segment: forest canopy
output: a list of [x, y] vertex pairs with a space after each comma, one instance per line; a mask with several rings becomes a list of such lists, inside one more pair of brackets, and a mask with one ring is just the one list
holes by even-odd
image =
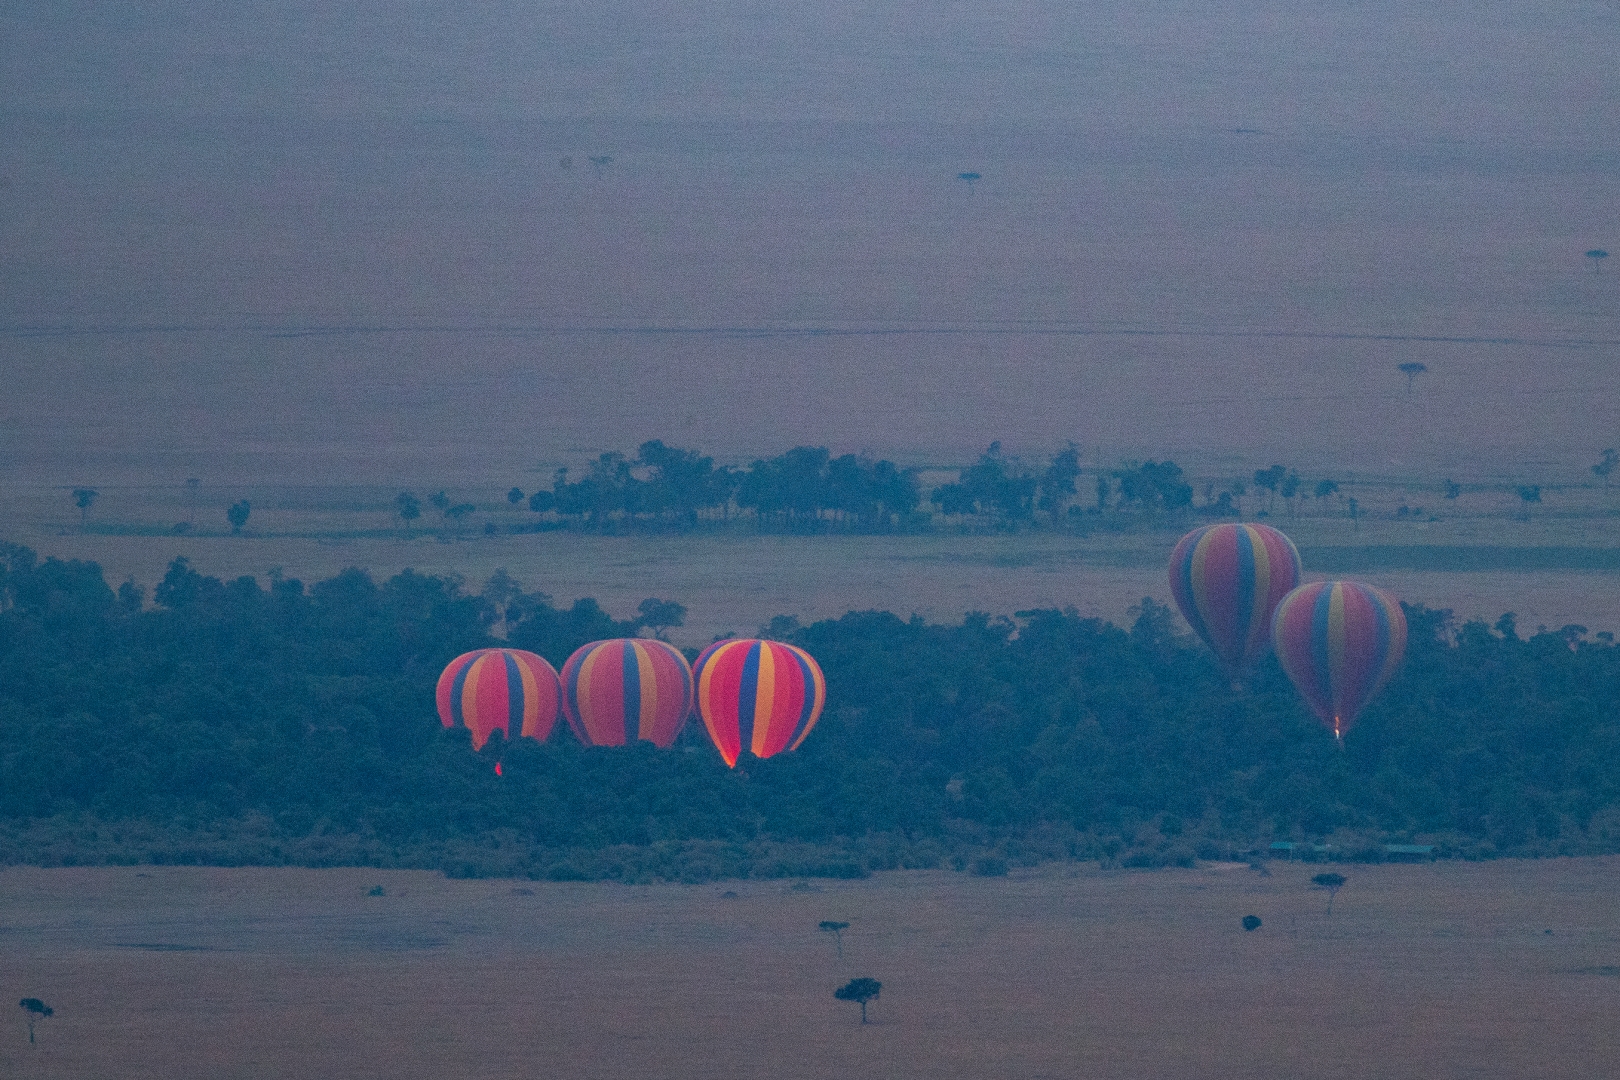
[[587, 598], [565, 607], [500, 575], [480, 591], [409, 570], [380, 583], [359, 569], [319, 582], [208, 578], [177, 558], [149, 601], [132, 583], [112, 589], [98, 566], [0, 545], [0, 861], [31, 864], [156, 863], [359, 865], [435, 868], [454, 874], [633, 880], [802, 875], [859, 876], [879, 868], [1032, 864], [1067, 857], [1146, 867], [1245, 856], [1280, 839], [1330, 844], [1335, 858], [1378, 858], [1385, 843], [1424, 843], [1463, 858], [1620, 851], [1620, 656], [1611, 637], [1571, 628], [1520, 639], [1511, 620], [1455, 625], [1448, 612], [1407, 607], [1412, 636], [1404, 668], [1338, 748], [1269, 659], [1239, 693], [1164, 607], [1144, 598], [1128, 629], [1058, 609], [968, 617], [957, 626], [864, 611], [802, 627], [783, 617], [769, 629], [818, 658], [828, 680], [828, 712], [800, 751], [727, 769], [695, 722], [672, 748], [583, 749], [562, 724], [546, 744], [495, 737], [476, 755], [464, 729], [443, 730], [434, 711], [434, 682], [445, 663], [465, 650], [506, 642], [560, 663], [583, 642], [644, 631], [647, 616], [617, 620]]

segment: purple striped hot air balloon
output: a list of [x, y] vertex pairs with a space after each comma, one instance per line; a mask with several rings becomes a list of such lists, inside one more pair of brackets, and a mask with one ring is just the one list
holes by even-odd
[[693, 675], [685, 658], [673, 646], [655, 639], [617, 639], [595, 642], [581, 647], [565, 662], [561, 676], [564, 715], [575, 734], [586, 746], [624, 746], [639, 738], [665, 749], [674, 743], [693, 707]]
[[1187, 534], [1178, 542], [1169, 562], [1171, 592], [1184, 618], [1216, 655], [1234, 682], [1270, 647], [1271, 619], [1279, 601], [1301, 582], [1301, 561], [1293, 542], [1281, 532], [1268, 526], [1226, 523], [1202, 527]]
[[549, 737], [558, 715], [559, 693], [557, 673], [545, 659], [531, 652], [512, 649], [482, 649], [460, 655], [445, 668], [437, 684], [438, 711], [443, 725], [448, 728], [462, 724], [472, 731], [473, 749], [481, 749], [494, 730], [500, 729], [509, 740], [523, 735], [542, 741]]
[[733, 768], [744, 749], [761, 759], [798, 748], [817, 722], [826, 699], [825, 677], [816, 661], [804, 650], [787, 644], [756, 639], [732, 639], [714, 643], [701, 654], [694, 666], [697, 711], [723, 760]]
[[1361, 583], [1332, 581], [1307, 584], [1289, 593], [1278, 606], [1273, 623], [1273, 639], [1281, 665], [1319, 718], [1341, 739], [1363, 708], [1393, 675], [1403, 657], [1407, 636], [1407, 623], [1399, 602], [1379, 589]]

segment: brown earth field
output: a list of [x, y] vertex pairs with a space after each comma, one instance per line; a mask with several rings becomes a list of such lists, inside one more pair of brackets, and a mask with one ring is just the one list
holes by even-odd
[[[1212, 864], [1190, 870], [1105, 871], [1092, 864], [1055, 864], [1000, 879], [941, 871], [885, 873], [861, 882], [637, 886], [449, 880], [426, 873], [356, 869], [8, 868], [0, 873], [0, 983], [11, 997], [39, 996], [56, 1010], [30, 1047], [19, 1010], [0, 1031], [0, 1073], [8, 1077], [136, 1078], [385, 1077], [1411, 1077], [1599, 1077], [1620, 1057], [1620, 858], [1351, 867], [1331, 912], [1306, 863]], [[859, 975], [883, 982], [868, 1025], [831, 991]], [[818, 922], [847, 921], [841, 960]], [[1264, 925], [1248, 934], [1239, 921], [1252, 912]]]

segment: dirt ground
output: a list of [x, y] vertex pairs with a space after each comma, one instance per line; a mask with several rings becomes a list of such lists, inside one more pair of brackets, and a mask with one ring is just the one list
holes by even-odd
[[[1278, 1077], [1595, 1077], [1620, 1060], [1620, 858], [1339, 868], [1350, 878], [1332, 908], [1308, 879], [1323, 867], [1272, 862], [1269, 877], [1240, 864], [1139, 873], [1060, 864], [992, 880], [941, 872], [901, 872], [852, 883], [735, 882], [696, 887], [453, 881], [423, 873], [362, 870], [135, 868], [0, 871], [0, 984], [12, 998], [39, 996], [56, 1010], [30, 1047], [20, 1009], [0, 1028], [0, 1072], [9, 1077], [135, 1078], [388, 1077]], [[857, 975], [883, 982], [868, 1025], [831, 991]], [[847, 920], [841, 961], [818, 921]], [[1253, 934], [1239, 926], [1247, 913], [1264, 920]]]

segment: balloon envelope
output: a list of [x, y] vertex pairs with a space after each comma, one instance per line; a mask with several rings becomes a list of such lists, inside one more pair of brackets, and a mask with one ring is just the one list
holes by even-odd
[[1172, 593], [1184, 619], [1215, 653], [1234, 680], [1261, 656], [1270, 645], [1272, 618], [1278, 602], [1301, 582], [1301, 563], [1296, 547], [1286, 535], [1266, 525], [1226, 524], [1201, 527], [1180, 539], [1170, 559], [1169, 572]]
[[587, 746], [622, 746], [637, 738], [667, 749], [677, 738], [691, 710], [693, 699], [693, 674], [685, 658], [674, 647], [662, 641], [646, 639], [615, 639], [595, 642], [579, 648], [564, 664], [561, 675], [563, 712], [572, 730]]
[[494, 730], [501, 730], [508, 739], [524, 736], [543, 741], [549, 736], [557, 718], [560, 698], [557, 673], [545, 659], [531, 652], [511, 649], [487, 649], [461, 654], [446, 667], [437, 684], [437, 702], [441, 723], [448, 728], [464, 724], [472, 733], [473, 749], [481, 749]]
[[1289, 593], [1277, 608], [1273, 624], [1274, 647], [1285, 671], [1321, 720], [1341, 738], [1363, 708], [1391, 677], [1403, 657], [1408, 628], [1401, 606], [1393, 597], [1371, 586], [1354, 582], [1319, 582], [1305, 585]]
[[818, 720], [826, 698], [825, 677], [814, 659], [802, 649], [786, 644], [755, 639], [733, 639], [715, 643], [703, 652], [694, 666], [697, 709], [714, 744], [729, 767], [734, 767], [744, 748], [761, 759], [785, 750], [797, 750]]

